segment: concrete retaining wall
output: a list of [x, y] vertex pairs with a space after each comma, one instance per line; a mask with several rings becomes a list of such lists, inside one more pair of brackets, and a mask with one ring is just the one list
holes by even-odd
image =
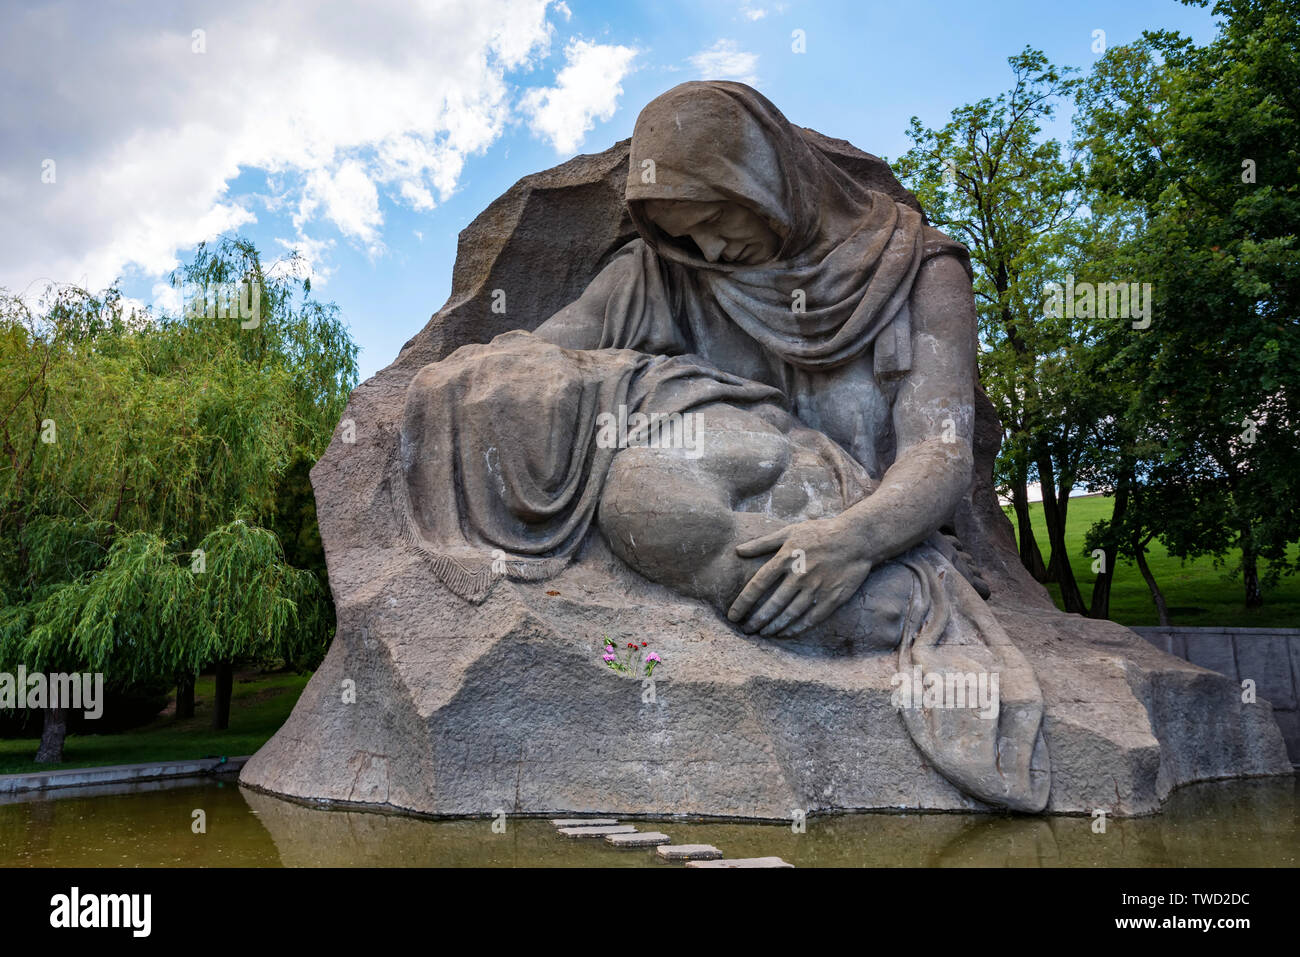
[[212, 758], [66, 769], [55, 767], [50, 771], [0, 775], [0, 801], [9, 796], [34, 791], [106, 785], [116, 785], [135, 782], [236, 772], [247, 762], [248, 756]]
[[1164, 651], [1198, 665], [1222, 673], [1239, 681], [1254, 679], [1257, 695], [1271, 703], [1293, 763], [1300, 764], [1300, 629], [1285, 628], [1149, 626], [1132, 628], [1140, 635]]

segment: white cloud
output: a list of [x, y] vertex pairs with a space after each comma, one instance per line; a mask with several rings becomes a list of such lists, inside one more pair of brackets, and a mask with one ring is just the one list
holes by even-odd
[[314, 239], [300, 233], [297, 237], [291, 240], [277, 237], [276, 242], [287, 254], [294, 252], [298, 253], [296, 261], [286, 257], [273, 263], [267, 271], [270, 276], [291, 275], [300, 278], [309, 278], [314, 286], [324, 285], [334, 270], [324, 263], [326, 252], [335, 245], [335, 240], [331, 239], [322, 240]]
[[739, 50], [735, 41], [728, 39], [720, 39], [713, 46], [690, 57], [689, 61], [703, 79], [731, 79], [753, 85], [758, 81], [756, 71], [759, 55]]
[[164, 312], [174, 315], [179, 314], [182, 308], [182, 290], [166, 282], [154, 283], [151, 290], [153, 298], [152, 305], [155, 313]]
[[769, 11], [760, 7], [755, 7], [745, 4], [742, 8], [742, 12], [747, 19], [751, 21], [757, 21], [765, 17]]
[[[328, 219], [348, 238], [374, 252], [382, 248], [382, 198], [425, 211], [454, 192], [467, 157], [485, 149], [500, 136], [510, 116], [510, 72], [531, 69], [548, 53], [553, 29], [547, 21], [548, 0], [372, 0], [364, 5], [327, 7], [260, 0], [180, 0], [165, 7], [79, 2], [7, 8], [0, 38], [0, 88], [7, 96], [0, 118], [0, 207], [6, 211], [6, 228], [0, 232], [0, 284], [21, 290], [41, 276], [101, 287], [131, 268], [156, 278], [177, 266], [176, 251], [255, 220], [254, 198], [266, 209], [296, 209], [295, 229]], [[230, 185], [244, 170], [265, 171], [273, 193], [270, 197], [231, 196]], [[55, 183], [41, 182], [41, 162], [50, 157], [58, 163]], [[192, 29], [204, 29], [206, 53], [192, 53]]]
[[616, 110], [618, 97], [623, 93], [621, 81], [627, 74], [638, 51], [630, 47], [600, 44], [575, 38], [569, 42], [565, 49], [566, 66], [557, 74], [555, 87], [530, 89], [521, 100], [521, 109], [529, 118], [529, 127], [536, 134], [550, 142], [558, 154], [573, 154], [597, 120], [609, 120]]
[[308, 176], [302, 201], [294, 218], [294, 226], [300, 229], [304, 223], [311, 221], [318, 209], [324, 207], [325, 213], [344, 235], [365, 243], [374, 254], [380, 251], [379, 228], [382, 224], [378, 190], [360, 162], [354, 159], [343, 162], [332, 172], [322, 169], [313, 170]]

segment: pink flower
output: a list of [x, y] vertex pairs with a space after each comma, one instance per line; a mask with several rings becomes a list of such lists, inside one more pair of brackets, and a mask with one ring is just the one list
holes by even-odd
[[616, 656], [611, 653], [607, 653], [603, 655], [603, 660], [607, 662], [611, 662], [616, 660]]
[[656, 652], [651, 651], [647, 655], [645, 659], [646, 662], [662, 662], [660, 657]]

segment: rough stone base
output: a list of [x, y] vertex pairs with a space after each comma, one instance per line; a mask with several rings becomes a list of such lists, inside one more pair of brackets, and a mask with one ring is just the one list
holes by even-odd
[[[284, 727], [244, 766], [241, 783], [293, 797], [442, 815], [539, 814], [690, 814], [787, 820], [793, 810], [877, 809], [980, 810], [986, 807], [961, 793], [923, 761], [889, 700], [895, 655], [753, 638], [736, 633], [705, 606], [648, 583], [625, 568], [593, 537], [585, 563], [546, 583], [501, 583], [480, 607], [446, 596], [417, 557], [402, 559], [383, 591], [340, 606], [339, 636]], [[1269, 703], [1243, 704], [1232, 680], [1164, 654], [1126, 628], [1044, 608], [993, 603], [996, 615], [1031, 662], [1043, 688], [1052, 777], [1048, 812], [1135, 815], [1155, 811], [1172, 788], [1191, 781], [1292, 772]], [[653, 687], [610, 671], [601, 660], [605, 634], [620, 643], [644, 640], [663, 657]], [[355, 704], [346, 701], [349, 680], [355, 683]], [[633, 606], [629, 594], [650, 596]]]

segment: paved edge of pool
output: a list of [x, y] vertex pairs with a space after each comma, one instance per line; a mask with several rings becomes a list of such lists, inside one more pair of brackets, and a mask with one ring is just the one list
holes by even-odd
[[53, 770], [35, 773], [23, 773], [0, 775], [0, 795], [93, 785], [127, 783], [139, 781], [198, 776], [239, 771], [252, 755], [152, 762]]

